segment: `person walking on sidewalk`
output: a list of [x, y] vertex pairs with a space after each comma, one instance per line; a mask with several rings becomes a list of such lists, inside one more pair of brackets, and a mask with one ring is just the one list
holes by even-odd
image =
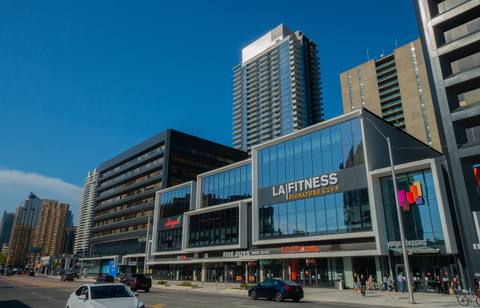
[[397, 276], [398, 291], [402, 293], [404, 293], [404, 287], [405, 277], [404, 279], [403, 274], [401, 271]]
[[435, 283], [437, 291], [437, 294], [441, 294], [442, 292], [442, 280], [440, 276], [438, 275], [436, 275], [435, 279]]
[[392, 294], [395, 295], [395, 287], [394, 278], [393, 280], [392, 276], [389, 276], [387, 280], [387, 283], [388, 291], [387, 295], [389, 299], [391, 298]]
[[383, 285], [383, 291], [387, 291], [388, 289], [388, 278], [386, 274], [383, 275], [383, 281], [382, 279]]
[[365, 296], [366, 294], [366, 279], [364, 275], [362, 273], [360, 276], [361, 292], [362, 296]]

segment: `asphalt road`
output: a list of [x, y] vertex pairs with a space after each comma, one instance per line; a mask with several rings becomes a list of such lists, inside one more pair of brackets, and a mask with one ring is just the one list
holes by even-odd
[[[151, 293], [140, 293], [140, 299], [146, 304], [147, 308], [193, 307], [198, 308], [212, 308], [212, 306], [219, 308], [225, 307], [232, 308], [262, 308], [273, 307], [277, 308], [288, 307], [306, 308], [311, 307], [362, 307], [358, 305], [349, 306], [344, 304], [332, 303], [317, 303], [302, 301], [299, 303], [288, 302], [278, 303], [273, 301], [263, 300], [259, 300], [253, 301], [248, 298], [243, 296], [190, 291], [161, 289], [152, 288]], [[82, 284], [78, 282], [60, 282], [59, 280], [45, 277], [0, 277], [0, 308], [24, 308], [28, 307], [37, 308], [64, 308], [68, 297], [73, 290]]]

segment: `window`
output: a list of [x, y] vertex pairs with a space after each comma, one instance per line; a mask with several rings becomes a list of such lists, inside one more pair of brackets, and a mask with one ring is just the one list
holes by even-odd
[[235, 207], [222, 210], [211, 212], [194, 215], [190, 216], [189, 229], [189, 247], [217, 246], [222, 245], [238, 244], [239, 214], [239, 207]]
[[[202, 178], [202, 194], [201, 198], [203, 207], [221, 204], [244, 199], [251, 197], [252, 182], [251, 175], [251, 165], [250, 164], [237, 167], [211, 175]], [[269, 163], [267, 155], [265, 170], [269, 170], [268, 165]]]
[[[403, 219], [405, 226], [405, 235], [407, 240], [426, 240], [428, 246], [433, 247], [444, 246], [443, 233], [438, 206], [432, 174], [430, 170], [423, 170], [414, 172], [400, 174], [397, 178], [398, 184], [398, 190], [404, 190], [409, 191], [410, 185], [414, 182], [419, 182], [422, 190], [423, 200], [418, 204], [411, 205], [409, 211], [402, 211]], [[396, 241], [400, 240], [398, 223], [393, 185], [391, 177], [385, 177], [381, 179], [381, 185], [385, 214], [385, 218], [387, 222], [387, 236], [389, 241]]]
[[351, 191], [331, 194], [300, 200], [264, 206], [259, 208], [259, 222], [260, 238], [264, 239], [309, 236], [314, 235], [333, 234], [362, 231], [371, 230], [370, 205], [368, 201], [368, 194], [367, 189], [360, 189]]

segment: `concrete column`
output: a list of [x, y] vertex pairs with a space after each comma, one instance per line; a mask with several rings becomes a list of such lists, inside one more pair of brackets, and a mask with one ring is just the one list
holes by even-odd
[[180, 271], [177, 267], [176, 272], [176, 280], [179, 281], [180, 279]]
[[261, 282], [263, 281], [265, 277], [264, 272], [265, 268], [264, 270], [264, 266], [261, 261], [260, 259], [259, 261], [260, 265], [260, 269], [259, 274], [260, 272], [259, 277], [260, 275], [259, 280]]
[[193, 270], [193, 278], [192, 276], [193, 280], [193, 281], [197, 281], [197, 271], [195, 267]]
[[375, 256], [376, 275], [376, 281], [378, 282], [382, 282], [383, 278], [383, 276], [381, 264], [380, 256]]
[[207, 267], [206, 263], [202, 263], [201, 274], [201, 282], [205, 282], [207, 279]]
[[352, 258], [350, 257], [343, 257], [344, 278], [344, 282], [346, 287], [349, 288], [353, 288], [354, 286], [353, 277], [353, 273]]
[[248, 283], [249, 282], [248, 278], [249, 274], [248, 267], [248, 262], [245, 262], [245, 283]]

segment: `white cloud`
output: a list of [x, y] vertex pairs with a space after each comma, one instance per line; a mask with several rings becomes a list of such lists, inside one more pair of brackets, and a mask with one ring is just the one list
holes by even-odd
[[35, 193], [38, 197], [48, 199], [53, 199], [68, 203], [76, 219], [79, 209], [80, 196], [82, 188], [76, 185], [69, 183], [57, 178], [50, 177], [40, 174], [9, 169], [0, 169], [0, 210], [14, 211], [17, 206], [27, 197], [30, 192]]

